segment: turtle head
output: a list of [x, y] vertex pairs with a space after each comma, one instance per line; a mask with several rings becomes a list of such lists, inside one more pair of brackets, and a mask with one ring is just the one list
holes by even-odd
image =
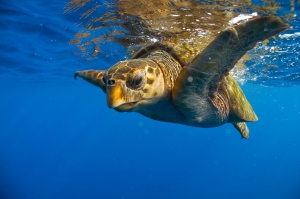
[[154, 104], [162, 98], [164, 93], [164, 77], [162, 71], [156, 63], [150, 59], [146, 58], [142, 58], [140, 59], [133, 59], [119, 62], [107, 70], [103, 71], [94, 70], [78, 71], [75, 73], [74, 77], [80, 76], [80, 77], [96, 86], [100, 87], [106, 94], [106, 96], [108, 107], [113, 108], [119, 112], [132, 111], [136, 111], [144, 107]]

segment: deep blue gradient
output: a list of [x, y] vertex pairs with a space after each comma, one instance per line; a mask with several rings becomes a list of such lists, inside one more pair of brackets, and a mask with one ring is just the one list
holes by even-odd
[[246, 84], [241, 87], [252, 104], [259, 118], [258, 122], [248, 124], [251, 134], [249, 140], [241, 140], [238, 132], [229, 124], [216, 128], [204, 129], [154, 121], [135, 113], [119, 113], [107, 107], [104, 95], [100, 89], [92, 86], [81, 80], [76, 81], [72, 78], [74, 70], [90, 68], [106, 68], [118, 60], [123, 59], [125, 55], [101, 60], [88, 61], [73, 54], [73, 47], [68, 45], [68, 41], [75, 34], [79, 27], [74, 25], [75, 21], [71, 15], [62, 15], [65, 2], [57, 1], [46, 2], [42, 1], [9, 1], [0, 3], [0, 31], [2, 38], [0, 42], [0, 93], [0, 199], [118, 199], [208, 199], [220, 198], [239, 199], [300, 199], [300, 86], [282, 87], [265, 87], [262, 82], [255, 84]]
[[[299, 129], [300, 114], [299, 109], [299, 88], [268, 88], [252, 86], [243, 86], [245, 91], [251, 99], [260, 118], [259, 122], [249, 124], [251, 135], [250, 140], [241, 140], [239, 135], [231, 125], [226, 125], [212, 129], [201, 129], [153, 121], [134, 113], [119, 114], [106, 107], [104, 96], [99, 89], [79, 81], [77, 82], [55, 82], [38, 84], [30, 83], [20, 85], [16, 83], [1, 86], [1, 91], [6, 94], [1, 100], [0, 110], [2, 115], [1, 124], [0, 154], [1, 160], [1, 192], [9, 198], [277, 198], [299, 198], [300, 168], [299, 144], [300, 140]], [[288, 100], [284, 95], [288, 95]]]

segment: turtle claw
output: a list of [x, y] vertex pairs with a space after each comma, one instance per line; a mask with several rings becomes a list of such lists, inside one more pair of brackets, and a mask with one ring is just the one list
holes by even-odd
[[77, 80], [76, 77], [78, 76], [77, 72], [75, 72], [74, 77], [75, 80]]

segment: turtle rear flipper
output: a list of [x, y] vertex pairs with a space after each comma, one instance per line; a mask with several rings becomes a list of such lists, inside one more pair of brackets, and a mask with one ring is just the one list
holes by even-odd
[[224, 78], [224, 80], [218, 89], [224, 92], [228, 100], [229, 108], [229, 122], [253, 122], [258, 120], [258, 118], [253, 109], [251, 105], [244, 94], [242, 90], [238, 84], [233, 77], [230, 74]]
[[249, 137], [249, 130], [245, 122], [232, 122], [232, 124], [240, 133], [242, 137], [243, 138], [248, 139]]

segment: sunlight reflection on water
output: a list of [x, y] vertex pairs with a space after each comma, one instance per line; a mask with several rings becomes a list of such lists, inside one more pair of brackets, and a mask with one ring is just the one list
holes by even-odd
[[[98, 4], [86, 1], [84, 4], [78, 4], [77, 1], [70, 1], [66, 10], [69, 12], [81, 10], [81, 17], [79, 23], [83, 24], [81, 33], [86, 33], [86, 36], [74, 39], [80, 54], [91, 60], [96, 58], [95, 53], [95, 49], [101, 49], [101, 46], [107, 43], [118, 43], [126, 48], [129, 57], [135, 52], [142, 47], [158, 41], [171, 43], [176, 46], [177, 52], [182, 59], [187, 62], [200, 52], [224, 28], [237, 22], [246, 20], [254, 16], [277, 15], [289, 22], [292, 26], [298, 23], [295, 7], [295, 3], [285, 4], [285, 7], [281, 7], [281, 2], [272, 0], [253, 4], [247, 1], [206, 1], [202, 2], [196, 1], [169, 1], [165, 0], [161, 3], [152, 2], [120, 0], [114, 3], [106, 4], [107, 10], [103, 11], [97, 12]], [[242, 84], [248, 82], [269, 85], [281, 85], [290, 86], [300, 81], [298, 55], [300, 51], [298, 43], [299, 43], [298, 33], [295, 29], [299, 27], [295, 25], [294, 30], [288, 31], [279, 35], [276, 39], [271, 39], [261, 44], [246, 55], [236, 64], [235, 69], [231, 72], [238, 82]], [[293, 43], [287, 42], [293, 37]]]

